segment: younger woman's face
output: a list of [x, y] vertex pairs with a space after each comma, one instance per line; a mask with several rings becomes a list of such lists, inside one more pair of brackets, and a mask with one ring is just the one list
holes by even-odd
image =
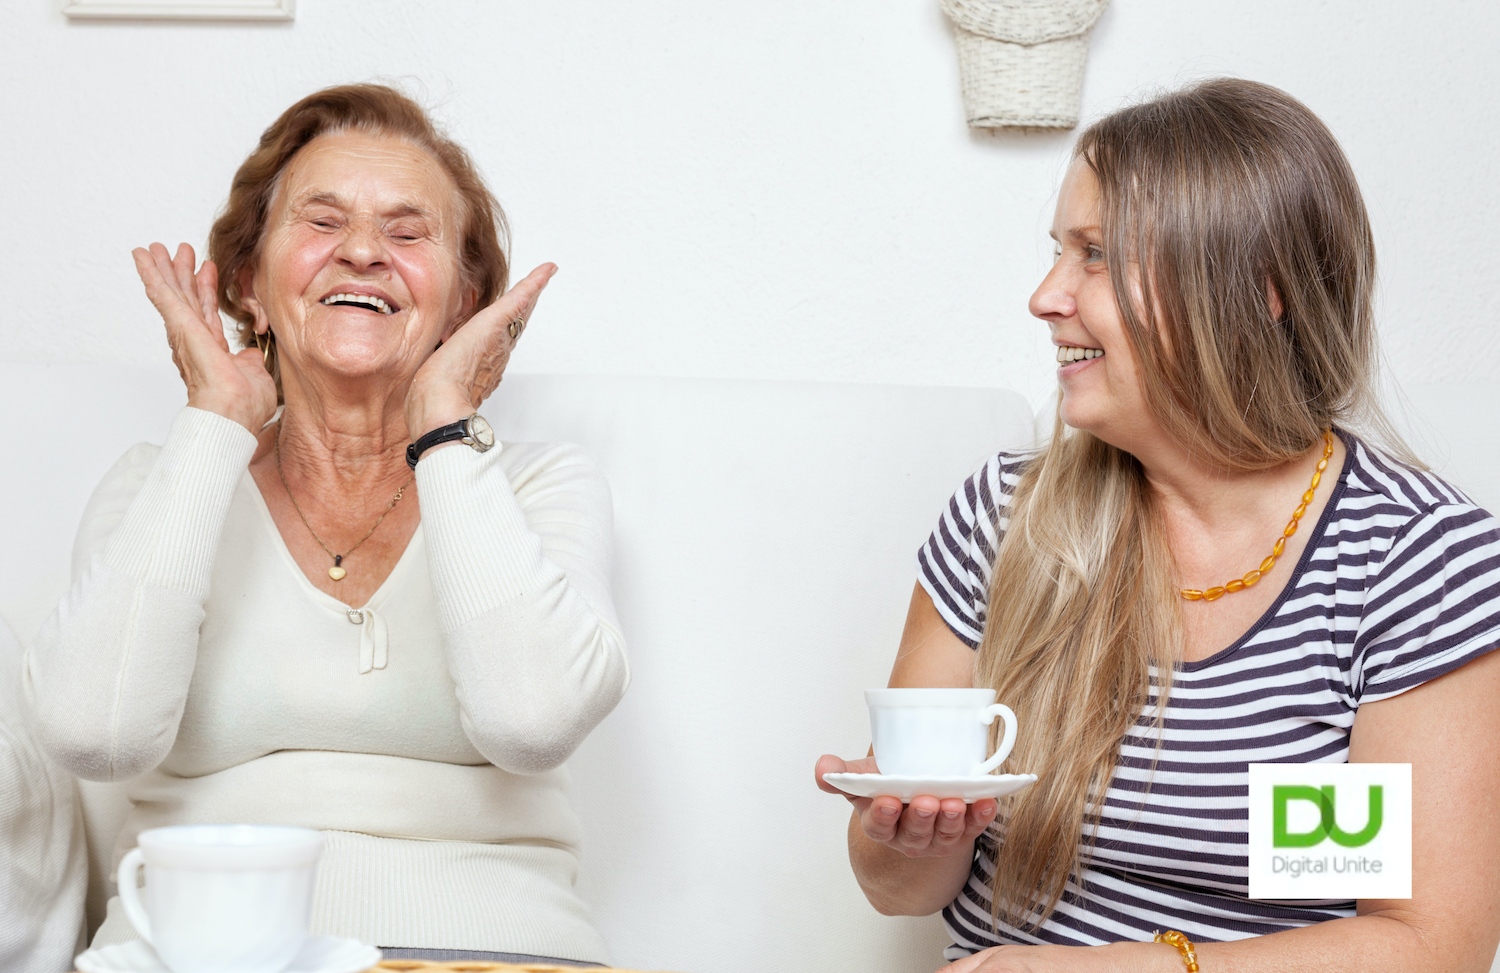
[[1103, 440], [1130, 452], [1138, 437], [1157, 426], [1145, 403], [1134, 357], [1109, 275], [1109, 259], [1100, 230], [1098, 183], [1092, 171], [1081, 158], [1070, 166], [1061, 189], [1050, 234], [1056, 242], [1054, 264], [1030, 299], [1030, 312], [1047, 323], [1057, 350], [1061, 417], [1068, 426], [1091, 432]]

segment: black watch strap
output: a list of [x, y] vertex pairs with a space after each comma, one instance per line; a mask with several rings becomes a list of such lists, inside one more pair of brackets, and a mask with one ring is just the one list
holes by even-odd
[[442, 443], [465, 439], [468, 435], [468, 425], [469, 419], [465, 418], [440, 427], [425, 434], [407, 446], [406, 458], [410, 468], [415, 469], [419, 458], [427, 450]]

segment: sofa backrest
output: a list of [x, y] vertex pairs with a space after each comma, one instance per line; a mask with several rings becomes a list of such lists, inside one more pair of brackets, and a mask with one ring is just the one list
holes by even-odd
[[[881, 918], [864, 900], [848, 868], [844, 844], [848, 805], [815, 789], [811, 766], [821, 752], [862, 755], [869, 742], [861, 689], [885, 684], [914, 580], [914, 554], [957, 484], [997, 448], [1031, 444], [1032, 413], [1020, 396], [997, 390], [589, 376], [517, 375], [508, 378], [484, 410], [505, 440], [575, 441], [595, 458], [612, 484], [616, 516], [615, 595], [631, 654], [634, 681], [624, 701], [569, 762], [586, 838], [581, 885], [619, 965], [709, 973], [750, 973], [774, 965], [806, 970], [932, 970], [946, 941], [938, 920]], [[0, 428], [0, 451], [21, 460], [0, 525], [12, 555], [0, 564], [0, 612], [28, 642], [67, 582], [72, 533], [89, 491], [117, 456], [137, 440], [161, 441], [183, 394], [170, 367], [0, 365], [0, 400], [10, 421]], [[124, 808], [117, 785], [83, 786], [95, 873], [90, 904], [95, 923], [105, 889], [108, 854]]]
[[914, 555], [958, 483], [1001, 445], [1029, 445], [1032, 413], [1020, 396], [998, 391], [788, 383], [523, 376], [504, 384], [490, 410], [503, 436], [578, 441], [597, 459], [612, 484], [617, 521], [616, 590], [635, 675], [628, 697], [574, 757], [575, 793], [588, 829], [583, 885], [620, 962], [638, 968], [717, 971], [764, 970], [769, 963], [810, 970], [934, 970], [945, 942], [938, 921], [883, 919], [866, 903], [849, 870], [844, 841], [849, 805], [814, 788], [812, 763], [823, 751], [861, 756], [870, 742], [861, 689], [885, 684], [915, 578]]

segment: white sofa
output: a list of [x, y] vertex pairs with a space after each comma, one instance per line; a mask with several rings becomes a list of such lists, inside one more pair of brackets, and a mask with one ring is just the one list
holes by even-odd
[[[88, 867], [75, 781], [65, 770], [51, 763], [31, 733], [24, 716], [20, 680], [22, 647], [7, 624], [0, 618], [0, 843], [0, 969], [8, 973], [55, 973], [72, 959], [80, 945]], [[24, 845], [12, 844], [12, 835], [26, 835]]]
[[[1032, 442], [1032, 412], [1015, 393], [992, 390], [582, 376], [512, 376], [484, 409], [505, 439], [576, 441], [598, 461], [612, 484], [616, 511], [616, 599], [630, 647], [634, 681], [626, 698], [570, 762], [586, 833], [582, 887], [619, 965], [700, 973], [760, 973], [770, 964], [819, 971], [931, 971], [946, 940], [937, 919], [885, 919], [868, 907], [850, 874], [843, 845], [848, 805], [814, 789], [812, 763], [821, 752], [862, 753], [869, 742], [861, 688], [885, 684], [914, 577], [914, 555], [955, 486], [997, 448]], [[28, 642], [66, 585], [73, 530], [91, 487], [125, 448], [140, 440], [160, 441], [183, 396], [172, 368], [0, 365], [0, 453], [13, 459], [0, 526], [10, 556], [0, 562], [0, 613]], [[124, 807], [117, 785], [83, 785], [93, 864], [90, 913], [98, 922], [113, 835]]]
[[[862, 753], [869, 739], [860, 689], [885, 682], [914, 578], [914, 554], [957, 483], [1000, 446], [1025, 446], [1035, 439], [1031, 410], [1017, 394], [997, 390], [525, 374], [508, 378], [485, 409], [505, 439], [576, 441], [600, 463], [614, 490], [617, 545], [615, 592], [635, 675], [627, 697], [570, 761], [587, 837], [582, 886], [619, 965], [697, 973], [759, 973], [772, 964], [795, 970], [919, 973], [936, 968], [945, 939], [938, 920], [881, 918], [867, 905], [850, 874], [844, 852], [846, 802], [814, 790], [812, 764], [818, 753]], [[39, 366], [0, 362], [0, 454], [10, 459], [0, 520], [0, 615], [28, 642], [67, 584], [69, 553], [78, 516], [96, 481], [129, 444], [162, 438], [183, 397], [173, 369], [111, 365]], [[1500, 507], [1500, 431], [1444, 423], [1427, 427], [1417, 443], [1485, 503]], [[119, 786], [85, 783], [81, 788], [92, 862], [89, 909], [92, 924], [101, 919], [110, 850], [124, 808]], [[1411, 388], [1406, 417], [1472, 414], [1473, 393]]]

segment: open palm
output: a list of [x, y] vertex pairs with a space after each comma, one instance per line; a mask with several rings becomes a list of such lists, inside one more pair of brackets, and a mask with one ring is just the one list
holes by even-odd
[[498, 387], [516, 341], [544, 289], [557, 268], [549, 263], [538, 267], [491, 304], [477, 312], [442, 344], [418, 369], [406, 400], [407, 423], [414, 437], [473, 411]]
[[252, 347], [233, 354], [223, 331], [216, 298], [217, 269], [211, 260], [195, 271], [196, 257], [192, 247], [181, 243], [174, 258], [160, 242], [149, 246], [131, 251], [148, 297], [163, 318], [174, 362], [188, 392], [188, 404], [229, 418], [256, 434], [275, 412], [277, 397], [274, 381], [265, 368], [261, 353]]

